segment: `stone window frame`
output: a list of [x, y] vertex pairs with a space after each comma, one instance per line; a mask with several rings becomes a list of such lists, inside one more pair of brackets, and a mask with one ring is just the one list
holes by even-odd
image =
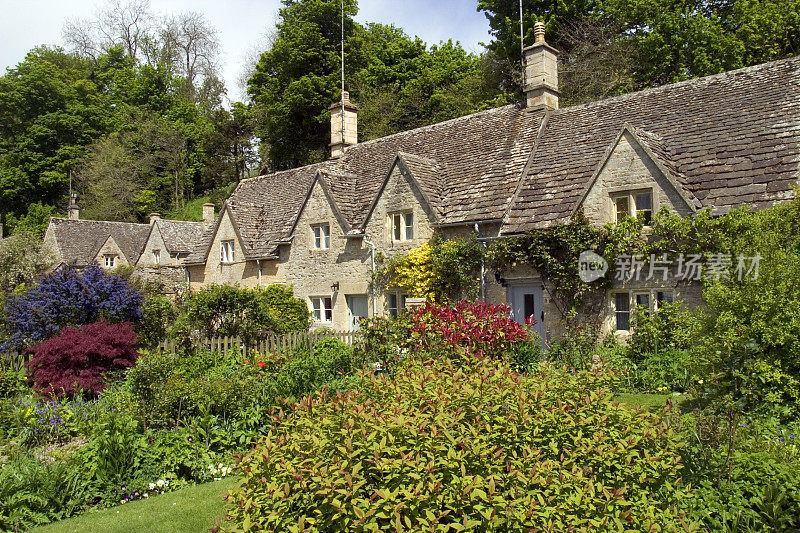
[[319, 296], [313, 296], [309, 297], [311, 302], [312, 316], [315, 323], [323, 324], [329, 324], [333, 322], [333, 300], [332, 296], [326, 296], [323, 295]]
[[235, 239], [228, 239], [220, 241], [220, 264], [230, 264], [235, 262]]
[[[330, 223], [325, 222], [325, 223], [312, 224], [311, 241], [311, 248], [314, 250], [329, 250], [331, 246], [331, 242]], [[323, 231], [327, 227], [327, 232]]]
[[[395, 211], [388, 214], [389, 222], [390, 241], [394, 242], [409, 242], [413, 241], [415, 237], [414, 222], [414, 212], [410, 209], [405, 210]], [[410, 226], [409, 223], [409, 216], [410, 218]]]
[[[639, 212], [650, 212], [644, 223], [645, 228], [650, 226], [654, 215], [657, 211], [656, 198], [653, 187], [635, 188], [636, 189], [627, 188], [609, 191], [612, 208], [612, 216], [613, 222], [620, 223], [620, 212], [618, 209], [618, 201], [625, 200], [627, 204], [627, 215], [636, 218]], [[641, 209], [637, 208], [637, 197], [649, 194], [650, 200], [650, 209]]]
[[104, 262], [105, 268], [114, 268], [116, 265], [116, 261], [117, 255], [115, 254], [104, 254]]
[[396, 318], [407, 306], [407, 299], [408, 297], [406, 293], [398, 291], [387, 292], [386, 301], [387, 314], [391, 317]]
[[[647, 302], [648, 312], [658, 311], [661, 302], [675, 302], [675, 293], [674, 289], [661, 287], [662, 288], [643, 288], [620, 290], [615, 290], [611, 292], [610, 302], [614, 319], [613, 327], [613, 331], [617, 333], [630, 333], [630, 319], [632, 311], [639, 305], [639, 297], [647, 296]], [[619, 303], [625, 295], [628, 297], [624, 299], [627, 303], [626, 309], [618, 309]], [[620, 329], [619, 322], [621, 317], [625, 317], [628, 327]]]

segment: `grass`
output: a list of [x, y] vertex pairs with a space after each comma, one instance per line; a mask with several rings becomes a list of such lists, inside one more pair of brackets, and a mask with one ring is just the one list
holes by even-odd
[[665, 406], [667, 399], [671, 399], [677, 403], [681, 397], [676, 397], [670, 394], [656, 394], [634, 393], [620, 393], [615, 398], [615, 400], [633, 407], [639, 407], [647, 411], [654, 412], [661, 412]]
[[36, 533], [58, 533], [74, 532], [87, 533], [130, 533], [204, 532], [215, 525], [215, 518], [224, 514], [224, 502], [222, 497], [239, 481], [233, 477], [218, 481], [189, 487], [167, 494], [133, 502], [107, 509], [89, 512], [79, 516], [30, 530]]

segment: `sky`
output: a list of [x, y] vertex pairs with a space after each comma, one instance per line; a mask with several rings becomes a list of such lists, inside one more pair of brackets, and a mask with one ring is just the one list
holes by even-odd
[[[151, 8], [155, 13], [164, 15], [186, 11], [202, 12], [219, 33], [221, 52], [219, 58], [220, 69], [231, 100], [241, 100], [243, 96], [237, 82], [245, 68], [247, 58], [265, 44], [267, 33], [275, 27], [280, 0], [151, 0]], [[359, 0], [359, 14], [355, 19], [362, 23], [373, 22], [393, 24], [412, 36], [418, 36], [430, 45], [451, 38], [460, 42], [466, 50], [477, 53], [483, 50], [480, 43], [489, 41], [489, 26], [484, 14], [476, 11], [476, 0]], [[28, 50], [39, 45], [62, 45], [62, 27], [69, 18], [92, 18], [97, 9], [106, 3], [102, 0], [0, 0], [3, 15], [0, 19], [0, 73], [22, 61]]]

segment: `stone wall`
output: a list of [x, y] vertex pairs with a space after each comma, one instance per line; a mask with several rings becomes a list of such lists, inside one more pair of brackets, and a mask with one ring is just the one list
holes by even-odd
[[149, 266], [137, 265], [133, 272], [132, 277], [136, 278], [149, 283], [154, 283], [160, 285], [163, 289], [164, 294], [169, 295], [176, 294], [180, 288], [185, 287], [185, 271], [184, 267], [167, 265], [161, 266]]

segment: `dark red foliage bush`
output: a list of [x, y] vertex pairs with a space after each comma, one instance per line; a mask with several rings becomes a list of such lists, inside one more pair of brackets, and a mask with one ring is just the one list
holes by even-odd
[[108, 372], [134, 366], [139, 354], [134, 348], [137, 338], [130, 322], [112, 324], [106, 321], [102, 321], [75, 328], [64, 328], [59, 335], [34, 345], [25, 351], [31, 358], [26, 364], [29, 375], [32, 379], [34, 390], [42, 394], [60, 396], [74, 396], [79, 393], [87, 395], [98, 395], [105, 387], [105, 379]]

